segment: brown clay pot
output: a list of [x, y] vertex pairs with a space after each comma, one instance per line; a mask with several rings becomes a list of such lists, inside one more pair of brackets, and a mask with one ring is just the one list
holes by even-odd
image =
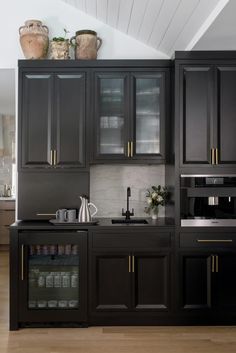
[[37, 20], [26, 20], [24, 26], [19, 27], [20, 41], [21, 47], [23, 52], [26, 59], [44, 59], [47, 55], [49, 41], [48, 36], [49, 31], [47, 26], [43, 25], [41, 21]]
[[97, 37], [97, 33], [95, 31], [87, 30], [79, 30], [81, 31], [77, 31], [75, 36], [70, 39], [71, 44], [76, 47], [75, 48], [75, 59], [83, 59], [87, 60], [88, 59], [93, 60], [97, 58], [97, 52], [101, 46], [102, 42], [101, 38]]
[[53, 39], [50, 43], [50, 49], [49, 58], [52, 59], [59, 60], [63, 60], [70, 59], [69, 54], [69, 48], [70, 44], [68, 38], [67, 40], [61, 41], [53, 41]]

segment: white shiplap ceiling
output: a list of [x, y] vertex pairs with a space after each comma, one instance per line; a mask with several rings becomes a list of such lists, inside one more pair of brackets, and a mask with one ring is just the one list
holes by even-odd
[[229, 0], [62, 0], [65, 2], [90, 15], [112, 27], [172, 57], [175, 50], [190, 50], [207, 29], [210, 26]]

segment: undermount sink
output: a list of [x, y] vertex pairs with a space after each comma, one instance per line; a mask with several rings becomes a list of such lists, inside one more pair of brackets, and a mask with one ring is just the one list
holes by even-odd
[[122, 219], [113, 219], [111, 220], [112, 224], [148, 224], [148, 221], [144, 219], [128, 219], [130, 220]]

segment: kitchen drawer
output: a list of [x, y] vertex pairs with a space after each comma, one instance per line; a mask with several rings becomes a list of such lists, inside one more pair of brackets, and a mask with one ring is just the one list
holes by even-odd
[[15, 201], [9, 200], [10, 201], [5, 200], [4, 201], [0, 201], [0, 210], [15, 210]]
[[0, 245], [4, 245], [9, 244], [9, 227], [7, 226], [0, 226]]
[[129, 247], [136, 248], [150, 248], [152, 249], [167, 248], [171, 247], [171, 232], [149, 231], [145, 231], [134, 231], [126, 232], [128, 231], [120, 232], [107, 232], [109, 231], [101, 232], [92, 232], [92, 247], [95, 248], [131, 248]]
[[0, 224], [1, 226], [10, 225], [13, 223], [14, 223], [15, 219], [15, 211], [13, 210], [0, 210]]
[[186, 247], [205, 248], [209, 248], [230, 247], [235, 247], [236, 245], [236, 233], [225, 232], [213, 233], [192, 232], [190, 233], [180, 233], [180, 247]]

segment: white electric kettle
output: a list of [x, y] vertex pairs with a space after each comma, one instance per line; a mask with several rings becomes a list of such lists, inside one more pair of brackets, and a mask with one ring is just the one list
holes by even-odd
[[[96, 214], [98, 210], [96, 206], [92, 203], [90, 202], [89, 204], [88, 199], [86, 196], [80, 196], [81, 201], [81, 205], [79, 211], [78, 222], [90, 222], [92, 221], [92, 217]], [[90, 212], [90, 206], [94, 207], [95, 211], [92, 215]]]

